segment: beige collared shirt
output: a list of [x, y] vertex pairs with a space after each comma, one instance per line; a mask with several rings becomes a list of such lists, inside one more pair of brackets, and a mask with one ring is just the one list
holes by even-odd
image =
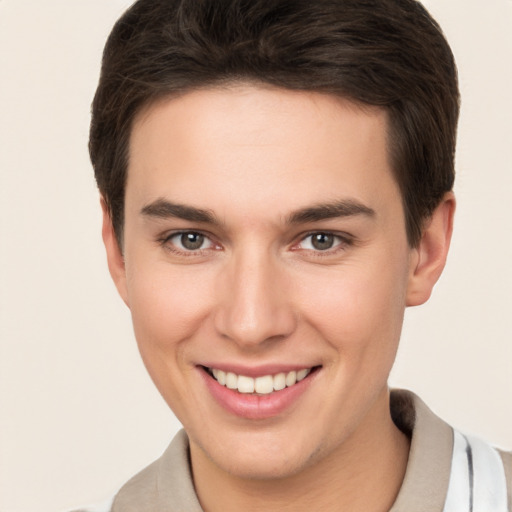
[[[444, 512], [450, 478], [454, 445], [454, 432], [452, 428], [432, 413], [416, 395], [407, 391], [396, 390], [391, 392], [391, 411], [393, 419], [399, 428], [411, 437], [411, 447], [405, 477], [396, 500], [390, 512]], [[111, 504], [104, 510], [114, 512], [203, 512], [193, 486], [189, 460], [188, 441], [186, 434], [183, 430], [178, 433], [162, 456], [126, 483], [116, 495]], [[512, 452], [498, 452], [504, 469], [507, 486], [508, 510], [512, 512]]]

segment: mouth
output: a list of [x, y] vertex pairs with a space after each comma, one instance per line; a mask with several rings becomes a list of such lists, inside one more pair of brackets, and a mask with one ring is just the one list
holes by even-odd
[[210, 366], [198, 366], [211, 397], [225, 410], [229, 413], [245, 420], [267, 420], [279, 418], [293, 410], [294, 406], [301, 403], [301, 397], [305, 396], [320, 372], [322, 366], [303, 367], [297, 366], [287, 368], [269, 365], [265, 368], [225, 367], [219, 368], [214, 364]]
[[233, 372], [225, 371], [216, 368], [202, 367], [219, 385], [242, 394], [251, 395], [257, 395], [261, 396], [274, 394], [287, 388], [291, 388], [308, 377], [311, 374], [320, 368], [319, 366], [306, 368], [273, 374], [269, 374], [256, 377], [252, 377], [244, 375], [240, 375]]

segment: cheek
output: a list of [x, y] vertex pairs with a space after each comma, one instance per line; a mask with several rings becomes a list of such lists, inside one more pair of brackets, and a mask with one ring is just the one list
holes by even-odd
[[363, 357], [367, 352], [378, 353], [395, 351], [400, 335], [405, 304], [406, 282], [406, 268], [402, 265], [374, 266], [362, 264], [344, 267], [321, 278], [317, 275], [313, 279], [303, 280], [298, 292], [302, 298], [303, 312], [309, 322], [337, 351], [357, 357]]
[[182, 422], [187, 423], [187, 403], [190, 398], [190, 390], [187, 383], [193, 370], [190, 354], [190, 340], [204, 328], [204, 320], [209, 309], [208, 281], [204, 275], [199, 278], [198, 273], [186, 268], [173, 268], [164, 262], [153, 262], [144, 265], [135, 260], [127, 263], [127, 284], [130, 307], [136, 340], [144, 364], [152, 380], [164, 399]]
[[176, 268], [164, 262], [153, 262], [149, 264], [142, 264], [134, 261], [127, 263], [127, 284], [130, 308], [136, 337], [142, 352], [146, 348], [157, 346], [160, 351], [174, 350], [176, 345], [189, 337], [196, 331], [207, 314], [210, 298], [208, 280], [202, 273], [194, 272], [192, 267]]

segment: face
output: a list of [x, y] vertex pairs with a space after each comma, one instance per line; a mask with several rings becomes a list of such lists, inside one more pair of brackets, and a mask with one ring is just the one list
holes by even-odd
[[400, 194], [390, 168], [386, 146], [386, 114], [378, 109], [363, 110], [344, 100], [326, 95], [249, 86], [197, 91], [152, 105], [136, 119], [132, 134], [125, 209], [124, 262], [115, 279], [121, 294], [130, 308], [140, 353], [155, 384], [190, 435], [192, 456], [204, 456], [217, 467], [239, 476], [261, 478], [291, 475], [348, 447], [361, 431], [370, 434], [386, 409], [387, 380], [398, 344], [416, 251], [408, 247]]

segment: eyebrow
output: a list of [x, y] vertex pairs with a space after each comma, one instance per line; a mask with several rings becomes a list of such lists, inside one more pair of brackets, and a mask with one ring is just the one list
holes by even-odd
[[347, 200], [341, 200], [329, 203], [323, 203], [295, 211], [287, 219], [287, 224], [296, 224], [307, 223], [342, 217], [360, 216], [375, 217], [375, 211], [371, 208], [355, 200], [349, 199]]
[[[375, 217], [375, 211], [371, 208], [355, 200], [350, 199], [346, 200], [340, 200], [328, 203], [322, 203], [294, 211], [286, 219], [286, 224], [296, 224], [316, 222], [329, 219], [343, 217], [357, 216], [361, 215], [369, 217]], [[212, 211], [182, 204], [173, 203], [165, 199], [161, 198], [145, 206], [141, 210], [141, 214], [148, 217], [164, 219], [171, 218], [177, 218], [188, 221], [216, 225], [220, 225], [220, 221], [216, 217]]]
[[145, 216], [149, 217], [165, 219], [170, 218], [177, 218], [193, 222], [213, 224], [219, 224], [219, 222], [211, 211], [203, 209], [185, 205], [173, 203], [161, 198], [145, 206], [141, 209], [141, 213]]

